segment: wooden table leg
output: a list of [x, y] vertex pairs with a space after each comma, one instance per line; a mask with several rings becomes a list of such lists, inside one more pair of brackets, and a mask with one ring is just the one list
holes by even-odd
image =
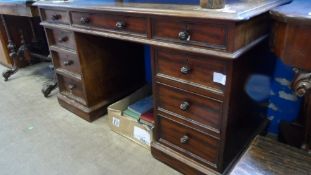
[[309, 92], [305, 97], [304, 101], [303, 114], [306, 120], [306, 124], [305, 140], [303, 145], [302, 148], [306, 150], [311, 154], [311, 92]]
[[18, 71], [18, 68], [16, 64], [17, 58], [16, 46], [13, 41], [11, 37], [10, 32], [8, 30], [7, 24], [4, 15], [1, 15], [1, 19], [4, 26], [5, 31], [8, 39], [8, 46], [7, 46], [9, 50], [9, 55], [11, 58], [13, 62], [13, 68], [8, 70], [4, 72], [3, 72], [2, 76], [3, 76], [5, 81], [7, 81], [9, 77]]

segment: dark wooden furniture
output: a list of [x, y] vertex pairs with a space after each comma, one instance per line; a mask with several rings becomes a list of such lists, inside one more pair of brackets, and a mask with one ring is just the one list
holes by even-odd
[[291, 174], [296, 175], [309, 175], [311, 171], [311, 156], [307, 154], [303, 151], [285, 144], [280, 143], [273, 139], [268, 137], [257, 136], [252, 142], [250, 146], [237, 163], [229, 174], [232, 175], [252, 175], [256, 174], [273, 175]]
[[4, 80], [7, 81], [9, 77], [18, 71], [18, 68], [22, 67], [28, 64], [32, 61], [32, 58], [45, 59], [48, 53], [48, 50], [43, 29], [39, 26], [40, 20], [36, 7], [31, 6], [35, 1], [15, 0], [16, 1], [8, 0], [0, 0], [0, 13], [1, 17], [0, 26], [0, 39], [1, 55], [0, 62], [4, 65], [11, 68], [3, 73]]
[[311, 2], [307, 1], [300, 0], [296, 0], [290, 4], [274, 9], [270, 12], [275, 21], [274, 27], [272, 35], [272, 50], [287, 64], [292, 66], [296, 68], [297, 76], [293, 83], [293, 87], [297, 95], [301, 97], [305, 96], [304, 102], [303, 113], [304, 117], [306, 121], [305, 126], [306, 131], [305, 134], [305, 143], [303, 147], [311, 152], [311, 83], [311, 55], [311, 10]]
[[151, 45], [152, 50], [151, 54], [153, 71], [153, 92], [155, 101], [154, 112], [156, 116], [155, 138], [151, 150], [154, 157], [185, 174], [199, 174], [222, 173], [240, 153], [263, 121], [262, 117], [253, 114], [255, 104], [243, 89], [250, 75], [255, 72], [256, 63], [261, 60], [260, 53], [268, 50], [264, 42], [267, 37], [269, 28], [268, 10], [279, 5], [290, 2], [286, 0], [266, 0], [264, 1], [228, 1], [231, 10], [205, 10], [196, 5], [153, 4], [147, 3], [126, 3], [112, 1], [96, 2], [71, 1], [62, 3], [40, 2], [36, 3], [39, 7], [42, 20], [41, 24], [45, 27], [59, 80], [60, 93], [58, 98], [61, 105], [87, 120], [91, 121], [104, 113], [107, 105], [126, 91], [130, 85], [136, 87], [141, 84], [143, 79], [141, 69], [141, 44]]

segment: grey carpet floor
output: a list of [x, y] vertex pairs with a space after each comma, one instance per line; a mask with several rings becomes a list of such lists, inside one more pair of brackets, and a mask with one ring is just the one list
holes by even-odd
[[[177, 172], [153, 158], [148, 150], [121, 136], [111, 131], [107, 123], [107, 118], [103, 117], [90, 124], [59, 106], [56, 96], [57, 90], [53, 92], [49, 98], [44, 98], [41, 92], [42, 84], [46, 83], [48, 79], [52, 77], [52, 73], [49, 69], [47, 63], [41, 63], [23, 69], [13, 76], [6, 83], [0, 78], [0, 175], [123, 175], [127, 174], [140, 175], [177, 175]], [[0, 72], [6, 69], [0, 65]]]

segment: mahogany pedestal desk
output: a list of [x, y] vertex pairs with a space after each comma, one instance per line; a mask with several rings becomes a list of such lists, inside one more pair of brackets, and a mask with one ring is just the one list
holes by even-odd
[[288, 2], [288, 0], [232, 1], [228, 0], [225, 8], [216, 10], [201, 9], [199, 5], [154, 4], [148, 3], [130, 3], [110, 1], [80, 1], [75, 0], [64, 2], [37, 2], [42, 20], [42, 24], [45, 28], [59, 83], [60, 92], [58, 99], [61, 105], [86, 120], [91, 121], [101, 116], [106, 110], [107, 105], [138, 87], [144, 83], [143, 52], [143, 43], [151, 46], [152, 69], [153, 79], [154, 111], [156, 122], [154, 137], [151, 151], [154, 157], [185, 174], [218, 174], [223, 172], [241, 152], [262, 122], [262, 117], [253, 115], [253, 102], [244, 90], [245, 83], [254, 70], [257, 61], [261, 59], [257, 55], [265, 51], [267, 45], [263, 42], [267, 37], [269, 29], [269, 21], [267, 13], [270, 9]]
[[296, 68], [297, 76], [293, 83], [293, 87], [297, 95], [301, 97], [305, 97], [304, 101], [303, 114], [306, 121], [305, 126], [305, 143], [303, 147], [311, 152], [311, 71], [311, 24], [311, 1], [295, 0], [290, 4], [274, 9], [270, 12], [275, 21], [273, 33], [272, 46], [273, 51], [287, 64], [292, 66]]

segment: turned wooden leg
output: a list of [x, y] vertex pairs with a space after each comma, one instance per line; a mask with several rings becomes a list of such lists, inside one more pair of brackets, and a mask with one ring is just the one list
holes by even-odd
[[8, 38], [8, 46], [7, 46], [9, 50], [9, 55], [13, 62], [13, 68], [8, 70], [4, 72], [3, 72], [2, 76], [3, 76], [5, 81], [7, 81], [9, 77], [18, 71], [17, 64], [16, 66], [17, 57], [16, 46], [13, 41], [11, 37], [10, 32], [8, 30], [7, 24], [4, 15], [1, 15], [1, 19], [4, 26], [5, 31]]
[[310, 153], [311, 153], [311, 73], [305, 72], [298, 70], [296, 71], [297, 75], [293, 83], [293, 87], [295, 91], [298, 96], [303, 97], [304, 95], [304, 102], [303, 109], [302, 113], [306, 121], [305, 130], [305, 139], [302, 148], [306, 150]]

